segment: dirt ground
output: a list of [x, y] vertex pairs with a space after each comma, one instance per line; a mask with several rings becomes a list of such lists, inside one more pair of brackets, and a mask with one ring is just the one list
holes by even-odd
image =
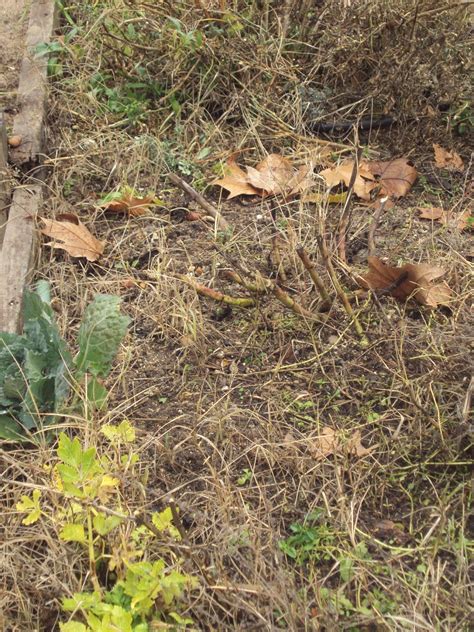
[[[265, 58], [270, 39], [255, 47], [261, 77], [274, 73], [288, 93], [290, 132], [265, 111], [241, 106], [254, 81], [246, 76], [248, 59], [232, 40], [227, 49], [241, 64], [227, 114], [220, 93], [209, 106], [203, 79], [198, 73], [176, 114], [162, 95], [151, 101], [143, 119], [125, 120], [135, 102], [117, 99], [116, 84], [130, 75], [156, 43], [153, 35], [135, 40], [127, 24], [141, 25], [141, 14], [130, 16], [128, 5], [112, 27], [96, 7], [92, 16], [71, 12], [88, 37], [67, 42], [62, 74], [53, 79], [50, 104], [47, 217], [73, 211], [106, 245], [105, 254], [94, 264], [44, 245], [37, 277], [51, 281], [55, 313], [63, 335], [72, 343], [85, 306], [97, 292], [118, 295], [133, 323], [106, 385], [110, 393], [107, 412], [64, 421], [87, 445], [94, 445], [101, 424], [129, 419], [137, 429], [136, 448], [142, 467], [135, 480], [124, 482], [124, 502], [131, 511], [152, 512], [175, 502], [192, 555], [182, 565], [200, 581], [182, 609], [197, 630], [379, 631], [468, 632], [472, 534], [468, 521], [472, 472], [472, 431], [464, 410], [472, 384], [472, 230], [419, 219], [419, 207], [444, 207], [459, 216], [472, 207], [472, 138], [459, 134], [442, 111], [427, 103], [427, 115], [400, 117], [391, 128], [360, 133], [357, 140], [369, 159], [383, 160], [406, 155], [419, 172], [415, 186], [382, 214], [375, 231], [376, 255], [394, 265], [427, 262], [440, 267], [453, 295], [449, 305], [431, 309], [385, 294], [355, 298], [354, 307], [369, 343], [363, 345], [335, 292], [317, 242], [322, 234], [335, 254], [342, 205], [299, 200], [227, 200], [213, 184], [225, 159], [239, 148], [239, 162], [252, 165], [269, 152], [282, 152], [298, 164], [323, 155], [315, 170], [354, 153], [354, 135], [317, 136], [299, 125], [287, 83], [295, 73], [291, 55], [282, 63], [278, 41]], [[10, 530], [2, 555], [3, 604], [8, 631], [57, 630], [61, 619], [60, 598], [88, 586], [87, 573], [76, 549], [55, 541], [53, 528], [34, 524], [26, 536], [12, 507], [20, 492], [13, 486], [3, 500]], [[333, 297], [323, 326], [302, 318], [267, 292], [256, 295], [229, 279], [228, 270], [245, 274], [255, 283], [262, 278], [275, 280], [307, 310], [317, 309], [319, 297], [296, 252], [302, 242]], [[358, 297], [357, 277], [366, 272], [373, 209], [355, 198], [347, 241], [347, 263], [333, 254], [337, 275], [347, 294]], [[18, 449], [4, 457], [9, 479], [47, 488], [51, 447], [34, 454]], [[97, 200], [126, 185], [155, 194], [161, 202], [139, 218], [104, 212]], [[188, 212], [204, 210], [168, 180], [169, 172], [179, 173], [217, 207], [233, 229], [225, 239], [209, 218], [188, 222]], [[242, 310], [201, 296], [182, 277], [237, 298], [252, 295], [257, 304]], [[178, 94], [190, 84], [193, 70], [178, 47], [170, 70]], [[433, 142], [460, 154], [464, 169], [455, 172], [435, 165]], [[328, 427], [340, 433], [345, 447], [321, 458], [317, 450]], [[212, 22], [211, 4], [185, 32]], [[356, 432], [364, 449], [359, 455], [349, 445]], [[100, 83], [110, 70], [114, 75], [106, 91]], [[132, 53], [119, 42], [128, 33]]]

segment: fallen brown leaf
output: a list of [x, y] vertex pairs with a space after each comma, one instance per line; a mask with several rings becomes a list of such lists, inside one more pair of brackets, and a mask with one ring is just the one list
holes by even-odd
[[[325, 169], [318, 174], [323, 177], [329, 187], [333, 187], [343, 183], [348, 187], [350, 182], [354, 166], [354, 161], [347, 161], [331, 168]], [[366, 200], [370, 200], [370, 194], [376, 185], [374, 181], [374, 175], [365, 167], [364, 163], [360, 163], [354, 184], [354, 193], [360, 198]]]
[[236, 162], [234, 157], [232, 157], [227, 160], [226, 167], [226, 172], [223, 178], [214, 181], [212, 184], [220, 186], [229, 192], [227, 199], [231, 199], [240, 195], [261, 195], [262, 191], [257, 190], [248, 182], [247, 175], [239, 166]]
[[295, 169], [290, 160], [278, 154], [270, 154], [255, 167], [247, 167], [247, 174], [240, 168], [232, 156], [227, 162], [227, 172], [224, 177], [214, 181], [213, 184], [218, 185], [230, 192], [227, 200], [240, 195], [258, 195], [263, 196], [276, 195], [293, 196], [311, 187], [313, 183], [312, 172], [313, 168], [311, 164]]
[[99, 206], [106, 211], [125, 213], [133, 217], [145, 214], [150, 207], [156, 205], [156, 198], [151, 195], [140, 197], [129, 191], [126, 190], [122, 192], [120, 197], [103, 203]]
[[98, 260], [104, 251], [106, 241], [100, 241], [94, 237], [86, 227], [82, 224], [77, 216], [72, 213], [65, 213], [57, 216], [55, 220], [39, 218], [46, 226], [40, 231], [45, 235], [52, 238], [54, 241], [47, 243], [50, 247], [63, 249], [73, 257], [83, 257], [92, 262]]
[[308, 448], [313, 457], [320, 460], [332, 454], [339, 453], [348, 453], [360, 457], [370, 454], [376, 446], [365, 448], [361, 442], [361, 433], [357, 429], [348, 440], [344, 440], [340, 432], [336, 432], [332, 427], [324, 427], [320, 434]]
[[431, 307], [435, 307], [449, 303], [452, 291], [446, 283], [432, 284], [434, 280], [446, 274], [444, 269], [430, 264], [406, 264], [400, 267], [389, 266], [376, 257], [368, 256], [369, 271], [360, 280], [363, 287], [384, 291], [402, 301], [413, 298], [420, 304]]
[[362, 163], [369, 173], [375, 176], [380, 176], [380, 183], [382, 195], [398, 198], [407, 194], [417, 179], [418, 173], [415, 167], [410, 164], [406, 158], [399, 158], [389, 161], [370, 161]]
[[431, 208], [418, 207], [419, 215], [420, 219], [426, 219], [439, 222], [444, 225], [451, 225], [457, 227], [460, 231], [464, 230], [470, 226], [468, 221], [471, 216], [471, 211], [468, 209], [462, 213], [457, 215], [438, 207], [429, 207]]
[[449, 171], [464, 171], [464, 164], [462, 159], [457, 152], [453, 151], [449, 151], [445, 149], [438, 144], [434, 143], [433, 146], [435, 159], [435, 163], [438, 168], [445, 169]]

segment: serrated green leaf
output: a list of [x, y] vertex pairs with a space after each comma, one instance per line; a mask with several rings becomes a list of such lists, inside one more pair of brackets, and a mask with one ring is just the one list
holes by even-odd
[[76, 524], [70, 523], [64, 525], [59, 535], [60, 539], [68, 542], [72, 541], [79, 542], [86, 542], [86, 536], [83, 524]]
[[104, 514], [100, 513], [93, 517], [93, 526], [95, 530], [99, 535], [104, 536], [109, 533], [119, 525], [120, 525], [123, 520], [118, 516], [112, 516], [114, 515], [107, 516]]
[[78, 339], [79, 349], [75, 362], [79, 374], [89, 372], [96, 376], [106, 377], [110, 371], [114, 359], [130, 322], [130, 318], [120, 313], [119, 306], [121, 301], [120, 297], [101, 295], [97, 295], [94, 300], [87, 308], [80, 327]]
[[21, 496], [20, 501], [16, 505], [16, 510], [27, 513], [27, 516], [22, 520], [22, 524], [27, 525], [33, 524], [40, 518], [41, 514], [41, 509], [39, 500], [41, 496], [41, 491], [36, 488], [33, 492], [31, 497], [25, 495]]
[[103, 425], [101, 429], [102, 434], [111, 442], [122, 441], [126, 443], [131, 443], [135, 441], [136, 435], [135, 429], [131, 423], [127, 420], [124, 420], [117, 426], [110, 424]]

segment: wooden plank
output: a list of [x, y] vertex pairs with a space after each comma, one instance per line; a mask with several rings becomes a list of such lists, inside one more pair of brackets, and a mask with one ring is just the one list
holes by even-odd
[[48, 55], [37, 56], [36, 52], [38, 45], [50, 43], [55, 25], [55, 14], [56, 4], [55, 0], [34, 0], [31, 5], [29, 24], [26, 36], [26, 47], [21, 67], [18, 90], [18, 113], [14, 118], [13, 135], [21, 137], [22, 143], [10, 152], [10, 160], [17, 166], [35, 164], [41, 161], [43, 153], [44, 131], [44, 122], [46, 110], [47, 82], [47, 67]]
[[6, 227], [8, 208], [10, 201], [11, 193], [9, 181], [8, 164], [8, 154], [6, 128], [4, 122], [3, 113], [0, 111], [0, 250], [2, 247], [3, 240]]
[[43, 195], [41, 184], [15, 189], [10, 208], [7, 226], [0, 255], [0, 331], [6, 331], [12, 333], [20, 331], [22, 326], [21, 317], [23, 293], [25, 285], [29, 280], [34, 266], [36, 237], [37, 232], [35, 224], [35, 219], [42, 205]]

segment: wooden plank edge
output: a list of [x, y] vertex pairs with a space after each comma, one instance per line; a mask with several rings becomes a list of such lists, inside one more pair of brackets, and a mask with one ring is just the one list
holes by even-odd
[[3, 112], [0, 112], [0, 251], [2, 247], [8, 214], [8, 208], [10, 204], [11, 193], [10, 182], [8, 167], [8, 153], [6, 127], [4, 121]]
[[55, 0], [35, 0], [31, 3], [29, 23], [25, 40], [25, 50], [20, 71], [18, 90], [18, 112], [14, 119], [13, 130], [13, 135], [21, 137], [21, 144], [10, 151], [10, 159], [15, 165], [20, 166], [35, 164], [42, 160], [44, 148], [44, 124], [46, 113], [48, 55], [36, 55], [38, 45], [50, 43], [56, 24], [56, 17], [57, 5]]
[[22, 305], [24, 288], [31, 278], [35, 264], [37, 237], [35, 221], [43, 201], [43, 188], [39, 184], [15, 189], [12, 200], [2, 248], [0, 252], [0, 330], [12, 333], [20, 332], [22, 327]]

